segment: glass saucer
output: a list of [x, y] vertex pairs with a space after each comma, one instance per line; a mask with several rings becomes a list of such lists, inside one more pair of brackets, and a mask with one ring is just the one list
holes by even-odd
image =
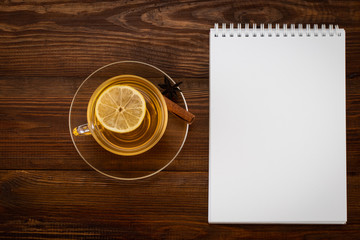
[[[115, 76], [128, 74], [142, 77], [150, 81], [156, 86], [164, 81], [165, 76], [175, 83], [166, 73], [152, 65], [140, 62], [132, 61], [123, 61], [110, 64], [100, 68], [85, 79], [77, 90], [74, 96], [70, 107], [69, 116], [69, 130], [74, 145], [81, 158], [92, 168], [105, 176], [121, 180], [136, 180], [146, 178], [155, 175], [167, 167], [177, 156], [180, 152], [186, 140], [189, 125], [184, 121], [180, 119], [173, 114], [169, 113], [167, 127], [165, 132], [160, 141], [151, 149], [141, 154], [133, 156], [123, 156], [112, 153], [106, 150], [99, 145], [91, 135], [75, 136], [72, 132], [74, 128], [87, 122], [87, 106], [92, 94], [99, 85], [105, 81]], [[187, 104], [183, 94], [180, 92], [177, 104], [188, 110]]]

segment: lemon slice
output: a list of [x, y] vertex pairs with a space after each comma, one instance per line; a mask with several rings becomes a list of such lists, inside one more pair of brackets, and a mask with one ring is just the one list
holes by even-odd
[[98, 99], [96, 103], [95, 112], [97, 118], [102, 125], [107, 129], [114, 132], [121, 133], [125, 133], [130, 132], [134, 130], [139, 127], [143, 120], [145, 116], [146, 108], [146, 103], [144, 98], [142, 94], [138, 91], [132, 87], [123, 85], [116, 85], [110, 87], [103, 92]]

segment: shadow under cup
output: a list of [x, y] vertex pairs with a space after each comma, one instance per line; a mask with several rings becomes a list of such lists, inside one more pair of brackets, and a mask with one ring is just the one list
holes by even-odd
[[[165, 131], [160, 139], [154, 146], [140, 154], [127, 156], [116, 154], [102, 147], [95, 139], [96, 134], [77, 136], [72, 133], [73, 129], [90, 122], [87, 118], [88, 106], [93, 93], [106, 81], [114, 77], [124, 75], [134, 75], [150, 81], [154, 87], [164, 83], [164, 77], [169, 78], [173, 85], [175, 83], [170, 76], [158, 68], [152, 65], [135, 61], [121, 61], [104, 66], [95, 71], [91, 74], [82, 82], [75, 93], [69, 111], [69, 130], [71, 139], [77, 152], [84, 161], [92, 168], [103, 175], [120, 180], [136, 180], [146, 178], [158, 173], [170, 165], [180, 152], [186, 140], [189, 126], [186, 122], [180, 119], [173, 114], [169, 113]], [[176, 103], [187, 110], [187, 104], [182, 92], [179, 92], [179, 96]], [[70, 152], [64, 152], [64, 161], [74, 158], [74, 154]], [[93, 127], [99, 127], [96, 123]], [[97, 120], [92, 120], [95, 124]], [[105, 138], [110, 138], [110, 135]]]
[[[119, 75], [121, 76], [116, 76], [102, 83], [93, 93], [88, 105], [87, 115], [88, 125], [92, 135], [99, 144], [101, 146], [112, 153], [120, 155], [129, 156], [140, 154], [152, 148], [160, 140], [164, 133], [168, 122], [168, 113], [166, 103], [161, 93], [156, 86], [149, 81], [141, 77], [133, 75]], [[146, 111], [144, 119], [139, 127], [132, 131], [127, 133], [118, 133], [105, 129], [97, 118], [95, 112], [96, 103], [102, 93], [107, 89], [116, 85], [120, 85], [133, 87], [143, 95], [146, 103]]]

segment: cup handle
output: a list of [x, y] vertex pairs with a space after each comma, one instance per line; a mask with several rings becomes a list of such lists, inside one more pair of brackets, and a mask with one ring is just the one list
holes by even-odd
[[88, 127], [88, 124], [83, 124], [79, 126], [74, 128], [72, 132], [74, 136], [80, 136], [91, 135], [91, 133]]

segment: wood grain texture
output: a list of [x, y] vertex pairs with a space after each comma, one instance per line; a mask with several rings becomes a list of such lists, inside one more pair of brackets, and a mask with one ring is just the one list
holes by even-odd
[[[124, 181], [120, 182], [105, 178], [95, 172], [73, 171], [23, 171], [1, 171], [3, 193], [0, 198], [0, 202], [2, 206], [1, 215], [8, 219], [3, 225], [3, 236], [29, 237], [33, 236], [44, 238], [51, 236], [56, 237], [63, 237], [67, 234], [80, 237], [89, 237], [90, 233], [95, 240], [105, 235], [108, 239], [114, 238], [125, 239], [133, 238], [150, 239], [222, 239], [235, 238], [258, 239], [269, 237], [296, 239], [304, 238], [309, 239], [328, 238], [355, 239], [358, 233], [360, 222], [357, 217], [360, 213], [360, 208], [357, 203], [350, 201], [348, 206], [349, 210], [349, 220], [352, 224], [333, 226], [299, 225], [207, 225], [207, 173], [191, 172], [164, 172], [151, 178], [138, 181]], [[349, 176], [349, 184], [359, 185], [360, 176]], [[349, 189], [349, 196], [356, 194], [359, 188]]]
[[[217, 1], [147, 1], [143, 0], [125, 1], [102, 1], [46, 0], [12, 1], [0, 1], [0, 239], [237, 239], [360, 239], [360, 37], [360, 2], [355, 0], [343, 1], [311, 0], [267, 1], [263, 0]], [[207, 211], [209, 103], [209, 29], [215, 23], [314, 23], [337, 24], [346, 30], [347, 110], [348, 219], [348, 224], [343, 226], [315, 225], [208, 225], [207, 220]], [[103, 65], [120, 60], [134, 60], [143, 61], [159, 67], [175, 79], [184, 82], [181, 86], [191, 111], [197, 118], [191, 126], [186, 144], [178, 157], [166, 170], [151, 178], [133, 182], [116, 181], [105, 177], [92, 170], [77, 154], [70, 138], [68, 127], [68, 112], [72, 98], [77, 88], [88, 75]]]

